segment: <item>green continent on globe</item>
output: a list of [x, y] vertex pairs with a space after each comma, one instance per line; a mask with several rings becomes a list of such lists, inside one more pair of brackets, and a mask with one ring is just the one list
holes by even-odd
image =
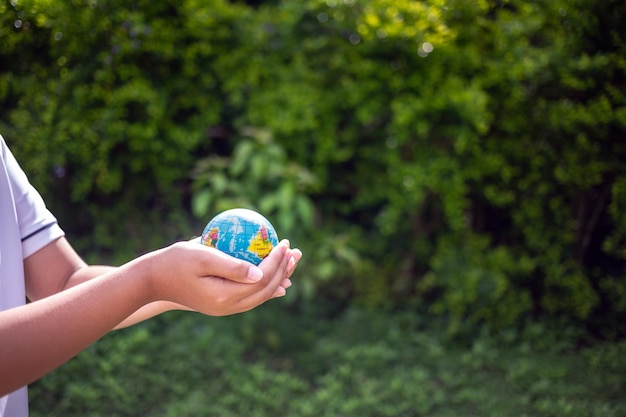
[[246, 209], [232, 209], [223, 212], [214, 217], [206, 226], [201, 237], [201, 243], [207, 246], [213, 247], [230, 255], [257, 265], [271, 252], [272, 248], [278, 244], [278, 238], [275, 230], [271, 223], [262, 215], [252, 210]]

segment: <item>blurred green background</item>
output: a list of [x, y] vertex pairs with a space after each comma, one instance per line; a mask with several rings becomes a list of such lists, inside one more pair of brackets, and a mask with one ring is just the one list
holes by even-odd
[[199, 234], [207, 220], [223, 209], [241, 206], [259, 210], [305, 254], [287, 297], [240, 316], [217, 319], [175, 312], [109, 336], [31, 388], [33, 415], [310, 416], [626, 416], [626, 377], [626, 164], [626, 7], [622, 1], [569, 0], [503, 1], [310, 0], [82, 1], [13, 0], [0, 3], [0, 131], [79, 252], [90, 262], [119, 264], [147, 251]]

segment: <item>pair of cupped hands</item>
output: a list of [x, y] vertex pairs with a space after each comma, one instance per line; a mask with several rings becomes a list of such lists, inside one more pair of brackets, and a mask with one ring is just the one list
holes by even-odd
[[222, 316], [244, 312], [254, 308], [273, 298], [284, 296], [288, 288], [292, 285], [291, 278], [302, 256], [300, 249], [291, 248], [289, 240], [282, 240], [258, 266], [235, 258], [216, 249], [200, 244], [197, 238], [189, 241], [176, 243], [170, 246], [147, 255], [151, 259], [148, 263], [152, 283], [151, 288], [153, 299], [167, 300], [177, 304], [182, 308], [213, 316]]

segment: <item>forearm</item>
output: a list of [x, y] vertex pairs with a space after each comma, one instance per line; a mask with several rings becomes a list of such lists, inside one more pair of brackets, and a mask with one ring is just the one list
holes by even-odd
[[175, 303], [164, 301], [155, 301], [140, 308], [114, 327], [114, 330], [125, 328], [141, 322], [168, 311], [177, 310], [181, 310], [192, 311], [192, 310], [184, 306]]
[[148, 270], [140, 257], [139, 259], [117, 269], [109, 270], [103, 275], [36, 302], [0, 313], [0, 376], [0, 396], [10, 392], [37, 379], [71, 358], [123, 321], [142, 306], [150, 302], [150, 294]]
[[[114, 327], [119, 329], [131, 326], [165, 312], [173, 310], [189, 310], [188, 308], [171, 302], [161, 301], [156, 301], [141, 307]], [[84, 283], [97, 277], [115, 270], [115, 266], [89, 265], [76, 270], [68, 279], [63, 289], [68, 289], [80, 284]]]

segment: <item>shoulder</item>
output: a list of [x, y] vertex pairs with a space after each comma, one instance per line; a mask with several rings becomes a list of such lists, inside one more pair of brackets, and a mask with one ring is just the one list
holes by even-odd
[[32, 185], [11, 152], [3, 137], [0, 134], [0, 192], [2, 200], [8, 205], [2, 211], [6, 210], [2, 217], [17, 223], [24, 257], [27, 257], [49, 243], [64, 235], [63, 231], [58, 225], [55, 217], [47, 208], [42, 197]]

